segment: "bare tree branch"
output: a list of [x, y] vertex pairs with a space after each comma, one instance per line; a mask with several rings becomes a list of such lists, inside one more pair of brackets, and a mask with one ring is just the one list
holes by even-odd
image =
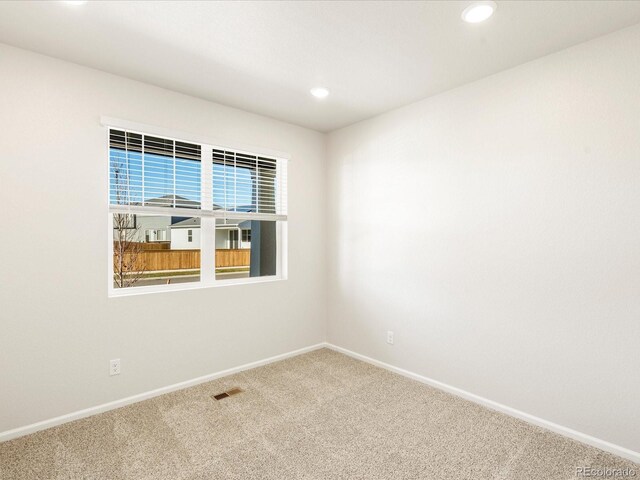
[[[114, 240], [113, 249], [113, 262], [114, 282], [115, 288], [125, 288], [134, 286], [142, 279], [146, 270], [146, 266], [142, 254], [144, 245], [139, 240], [139, 228], [133, 214], [115, 213], [113, 217]], [[127, 165], [120, 163], [111, 163], [115, 189], [115, 199], [117, 205], [130, 205], [129, 179]]]

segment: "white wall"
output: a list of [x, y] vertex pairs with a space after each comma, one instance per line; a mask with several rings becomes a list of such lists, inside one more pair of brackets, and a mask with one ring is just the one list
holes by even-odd
[[[640, 26], [590, 42], [329, 134], [328, 148], [329, 317], [328, 340], [337, 345], [451, 385], [551, 421], [640, 452], [640, 122]], [[395, 346], [385, 344], [385, 330], [395, 331]]]
[[[310, 253], [324, 250], [324, 136], [316, 132], [6, 46], [0, 45], [0, 200], [2, 206], [0, 264], [2, 283], [0, 290], [0, 432], [81, 409], [315, 344], [325, 339], [326, 299], [324, 259]], [[105, 129], [98, 124], [101, 115], [169, 128], [209, 138], [290, 153], [289, 176], [289, 281], [107, 299], [107, 154]], [[108, 361], [113, 358], [122, 358], [122, 375], [108, 377]]]

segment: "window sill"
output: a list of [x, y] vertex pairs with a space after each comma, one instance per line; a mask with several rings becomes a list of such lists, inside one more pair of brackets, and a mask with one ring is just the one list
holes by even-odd
[[211, 288], [265, 283], [285, 281], [287, 277], [277, 276], [265, 276], [263, 277], [230, 279], [226, 280], [219, 280], [208, 283], [200, 282], [187, 283], [170, 285], [156, 285], [150, 286], [132, 287], [120, 289], [109, 287], [108, 298], [132, 296], [166, 292], [172, 292], [190, 290], [206, 289]]

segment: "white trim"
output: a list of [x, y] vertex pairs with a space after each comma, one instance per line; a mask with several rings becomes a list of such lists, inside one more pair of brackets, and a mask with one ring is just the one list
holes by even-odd
[[[142, 135], [156, 135], [181, 141], [192, 141], [201, 144], [201, 169], [200, 176], [201, 188], [200, 209], [137, 205], [110, 205], [110, 188], [108, 193], [109, 229], [108, 237], [109, 245], [108, 249], [111, 253], [108, 257], [108, 297], [115, 297], [223, 286], [270, 282], [285, 279], [287, 274], [286, 239], [282, 235], [288, 231], [282, 226], [287, 220], [287, 214], [229, 212], [225, 210], [213, 210], [212, 171], [212, 148], [230, 149], [230, 146], [214, 146], [213, 142], [197, 139], [184, 132], [171, 132], [165, 129], [102, 116], [101, 122], [107, 132], [107, 158], [109, 159], [109, 128], [120, 128], [130, 132], [134, 131]], [[196, 282], [188, 282], [169, 285], [153, 285], [120, 289], [113, 287], [113, 213], [146, 215], [195, 217], [201, 218], [200, 267], [200, 279]], [[276, 251], [276, 275], [252, 278], [230, 279], [215, 279], [215, 269], [204, 268], [215, 263], [215, 222], [216, 218], [246, 220], [275, 221], [277, 226]], [[282, 187], [286, 188], [286, 166], [289, 155], [249, 147], [244, 153], [275, 158], [279, 174], [285, 178], [279, 178], [279, 182], [285, 182], [278, 193], [282, 196]], [[280, 209], [286, 211], [287, 206], [282, 202]], [[112, 164], [108, 160], [107, 168]], [[110, 169], [106, 177], [110, 178]], [[243, 150], [234, 148], [237, 152]]]
[[151, 206], [123, 205], [109, 205], [109, 211], [112, 213], [119, 213], [158, 216], [206, 217], [229, 219], [280, 221], [287, 221], [287, 215], [261, 213], [231, 212], [224, 210], [210, 210], [182, 208]]
[[105, 128], [104, 158], [108, 159], [105, 163], [106, 170], [107, 188], [106, 202], [107, 208], [107, 251], [108, 253], [106, 257], [108, 274], [107, 279], [107, 292], [110, 293], [113, 289], [114, 276], [113, 253], [114, 245], [113, 241], [114, 237], [113, 226], [113, 217], [109, 211], [108, 207], [110, 203], [111, 190], [110, 183], [111, 164], [109, 152], [109, 130]]
[[191, 290], [220, 287], [235, 285], [246, 285], [276, 282], [286, 280], [286, 278], [276, 275], [271, 276], [251, 277], [247, 277], [227, 279], [215, 279], [207, 281], [202, 280], [202, 275], [200, 281], [180, 283], [166, 285], [166, 284], [142, 286], [137, 286], [125, 288], [114, 288], [112, 282], [109, 286], [108, 295], [109, 298], [123, 297], [138, 295]]
[[168, 393], [200, 384], [240, 372], [272, 363], [323, 348], [328, 348], [351, 357], [439, 389], [491, 409], [519, 419], [561, 435], [640, 464], [640, 452], [636, 452], [626, 448], [543, 419], [441, 382], [357, 353], [327, 342], [322, 342], [313, 345], [289, 352], [171, 385], [103, 404], [3, 432], [0, 432], [0, 442], [7, 441], [59, 425], [115, 409]]
[[207, 211], [213, 211], [213, 180], [212, 182], [213, 169], [212, 154], [213, 150], [210, 145], [202, 144], [201, 147], [201, 176], [200, 188], [201, 194], [200, 201], [201, 209]]
[[289, 153], [234, 142], [222, 141], [206, 137], [162, 127], [129, 121], [105, 116], [100, 116], [100, 124], [105, 127], [121, 129], [131, 131], [138, 133], [152, 135], [187, 142], [205, 144], [209, 145], [217, 149], [226, 150], [233, 150], [242, 153], [253, 155], [272, 157], [277, 159], [290, 160], [291, 157]]
[[277, 222], [276, 227], [276, 250], [277, 248], [276, 256], [277, 260], [276, 267], [276, 275], [278, 278], [286, 280], [288, 277], [288, 265], [287, 261], [288, 257], [288, 247], [287, 243], [288, 235], [287, 230], [288, 226], [288, 222]]
[[630, 460], [636, 463], [640, 463], [640, 453], [555, 423], [524, 412], [441, 382], [357, 353], [327, 342], [326, 347], [335, 351], [417, 381], [473, 402], [488, 408], [519, 419], [577, 441]]
[[323, 342], [292, 351], [214, 373], [128, 397], [85, 409], [3, 432], [0, 432], [0, 442], [7, 441], [42, 430], [73, 421], [108, 411], [155, 397], [178, 390], [186, 388], [240, 372], [272, 363], [323, 348], [327, 345]]
[[[205, 285], [214, 283], [216, 279], [216, 270], [215, 266], [216, 256], [216, 220], [213, 218], [202, 218], [200, 232], [200, 282]], [[213, 316], [213, 312], [209, 313]]]
[[108, 298], [116, 290], [118, 290], [114, 288], [114, 259], [113, 261], [114, 247], [113, 216], [110, 212], [107, 216], [108, 228], [108, 233], [107, 237], [108, 241], [107, 256], [107, 268], [108, 272], [107, 281], [107, 286]]

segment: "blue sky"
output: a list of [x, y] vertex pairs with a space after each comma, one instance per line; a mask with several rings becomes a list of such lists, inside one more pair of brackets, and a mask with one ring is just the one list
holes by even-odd
[[[174, 194], [199, 203], [201, 199], [200, 188], [201, 162], [146, 153], [144, 155], [144, 179], [142, 153], [110, 148], [110, 200], [111, 204], [124, 203], [141, 203], [144, 195], [145, 202], [151, 199]], [[213, 203], [222, 206], [226, 205], [228, 209], [253, 205], [254, 184], [250, 169], [213, 164]], [[118, 202], [115, 178], [115, 173], [118, 168], [122, 171], [120, 177], [129, 181], [129, 199]], [[174, 174], [175, 176], [175, 193], [174, 190]]]

